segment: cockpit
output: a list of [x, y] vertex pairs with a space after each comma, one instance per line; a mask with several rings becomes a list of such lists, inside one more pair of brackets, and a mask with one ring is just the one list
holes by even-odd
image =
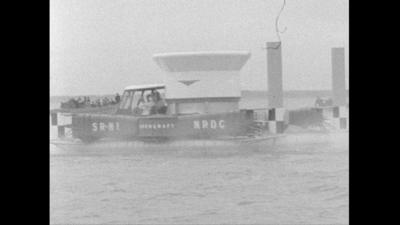
[[157, 84], [155, 85], [137, 85], [126, 87], [123, 94], [117, 113], [120, 114], [139, 116], [161, 115], [167, 113], [167, 104], [165, 100], [165, 85], [161, 84]]

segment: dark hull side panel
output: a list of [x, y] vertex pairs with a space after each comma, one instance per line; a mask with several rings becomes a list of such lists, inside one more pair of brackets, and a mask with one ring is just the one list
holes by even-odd
[[228, 113], [210, 114], [194, 116], [190, 116], [180, 117], [179, 120], [178, 126], [174, 133], [178, 136], [184, 136], [204, 138], [210, 138], [224, 136], [236, 136], [245, 134], [248, 126], [251, 121], [247, 119], [244, 114], [237, 112], [233, 113]]
[[245, 135], [249, 126], [253, 121], [241, 112], [232, 112], [230, 113], [207, 114], [197, 115], [175, 116], [161, 116], [138, 117], [115, 115], [78, 114], [72, 115], [72, 133], [75, 138], [91, 140], [92, 139], [108, 138], [129, 139], [160, 137], [169, 138], [217, 138], [223, 136], [236, 136]]
[[105, 115], [87, 114], [73, 114], [72, 117], [72, 133], [74, 138], [85, 139], [87, 140], [104, 138], [106, 137], [123, 139], [130, 138], [137, 136], [138, 132], [137, 125], [137, 118], [126, 116]]

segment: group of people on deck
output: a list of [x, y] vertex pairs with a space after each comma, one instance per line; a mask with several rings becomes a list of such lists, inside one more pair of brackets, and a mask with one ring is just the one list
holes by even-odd
[[318, 96], [315, 102], [315, 107], [321, 107], [332, 106], [333, 104], [333, 100], [331, 98], [325, 99], [322, 98]]
[[111, 99], [106, 97], [101, 99], [91, 100], [90, 97], [86, 96], [76, 98], [72, 98], [70, 99], [66, 102], [62, 102], [61, 104], [61, 108], [72, 108], [74, 109], [79, 108], [96, 107], [100, 107], [112, 105], [115, 105], [119, 103], [121, 99], [120, 95], [117, 93], [114, 99]]
[[165, 114], [167, 110], [167, 104], [158, 91], [154, 90], [152, 90], [152, 92], [145, 97], [142, 95], [138, 102], [138, 107], [141, 111], [141, 115], [142, 115]]

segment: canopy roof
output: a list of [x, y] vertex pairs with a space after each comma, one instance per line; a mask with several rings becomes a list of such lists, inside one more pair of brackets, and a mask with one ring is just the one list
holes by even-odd
[[239, 71], [244, 65], [250, 57], [250, 52], [244, 51], [217, 51], [213, 52], [189, 52], [167, 53], [162, 53], [153, 55], [153, 58], [160, 67], [164, 70], [170, 72], [179, 72], [202, 71]]
[[165, 88], [165, 84], [145, 84], [143, 85], [132, 85], [125, 88], [124, 90], [137, 90], [154, 89], [158, 89]]

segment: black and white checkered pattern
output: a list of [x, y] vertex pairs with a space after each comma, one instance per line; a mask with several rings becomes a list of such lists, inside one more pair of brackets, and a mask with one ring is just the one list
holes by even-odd
[[331, 107], [317, 108], [317, 112], [318, 110], [323, 116], [335, 129], [342, 130], [348, 130], [349, 128], [349, 119], [348, 110], [347, 106], [335, 106]]
[[268, 110], [268, 128], [271, 133], [278, 134], [283, 133], [285, 129], [285, 114], [286, 110], [283, 108], [272, 108]]
[[72, 131], [70, 126], [72, 125], [72, 116], [68, 114], [60, 113], [51, 113], [51, 125], [57, 127], [57, 136], [60, 138], [68, 137], [72, 137]]
[[347, 130], [349, 125], [348, 124], [348, 118], [349, 118], [348, 114], [348, 110], [346, 106], [336, 106], [334, 107], [333, 108], [333, 113], [332, 122], [334, 126], [338, 129], [345, 130]]

